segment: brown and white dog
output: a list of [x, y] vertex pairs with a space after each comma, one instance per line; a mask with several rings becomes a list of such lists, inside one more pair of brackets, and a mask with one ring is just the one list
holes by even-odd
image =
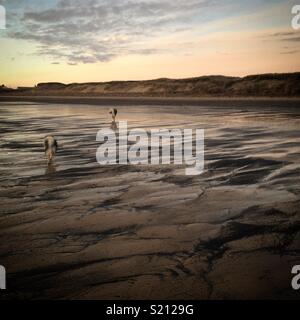
[[47, 158], [47, 163], [49, 164], [51, 163], [54, 156], [57, 151], [58, 147], [58, 144], [56, 139], [52, 136], [46, 136], [44, 139], [44, 146], [45, 154]]
[[117, 113], [118, 112], [116, 108], [112, 108], [110, 109], [109, 110], [109, 115], [110, 113], [112, 117], [112, 121], [115, 122], [115, 120]]

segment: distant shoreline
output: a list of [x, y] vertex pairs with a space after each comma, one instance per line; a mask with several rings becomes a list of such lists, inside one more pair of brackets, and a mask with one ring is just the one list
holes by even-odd
[[157, 105], [164, 106], [181, 106], [179, 105], [188, 106], [194, 106], [239, 107], [264, 106], [275, 107], [291, 107], [300, 108], [300, 98], [272, 97], [150, 97], [106, 96], [25, 96], [14, 96], [4, 95], [0, 97], [0, 102], [40, 102], [42, 103], [75, 104], [106, 105], [149, 105], [153, 106]]

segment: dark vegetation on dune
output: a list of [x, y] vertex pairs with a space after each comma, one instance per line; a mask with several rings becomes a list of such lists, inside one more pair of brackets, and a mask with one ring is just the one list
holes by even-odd
[[217, 76], [205, 76], [183, 79], [170, 79], [164, 78], [152, 80], [140, 81], [121, 81], [65, 84], [56, 82], [46, 83], [40, 83], [34, 87], [20, 87], [16, 90], [10, 89], [4, 86], [0, 87], [0, 94], [18, 95], [57, 96], [142, 96], [165, 97], [266, 97], [300, 97], [300, 72], [295, 73], [270, 74], [252, 75], [241, 78], [239, 77]]

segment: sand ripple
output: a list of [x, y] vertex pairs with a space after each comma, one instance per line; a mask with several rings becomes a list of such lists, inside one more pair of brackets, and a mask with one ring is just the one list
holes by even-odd
[[[127, 120], [132, 128], [205, 128], [205, 172], [200, 176], [187, 177], [181, 166], [100, 166], [95, 159], [97, 130], [106, 126], [109, 120], [106, 107], [70, 105], [8, 104], [0, 103], [0, 186], [0, 263], [7, 267], [9, 292], [5, 296], [24, 298], [122, 298], [179, 298], [194, 299], [205, 298], [298, 298], [290, 287], [290, 266], [300, 263], [300, 182], [300, 158], [299, 113], [282, 108], [273, 111], [256, 108], [219, 108], [189, 107], [183, 112], [184, 107], [155, 107], [139, 106], [119, 108], [120, 120]], [[42, 149], [42, 139], [47, 134], [54, 134], [59, 140], [59, 151], [54, 164], [47, 168]]]

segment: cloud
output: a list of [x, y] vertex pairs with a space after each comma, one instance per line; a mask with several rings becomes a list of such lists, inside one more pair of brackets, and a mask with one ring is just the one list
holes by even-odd
[[297, 37], [291, 37], [283, 39], [282, 40], [282, 41], [295, 42], [299, 42], [300, 41], [300, 37], [299, 36]]
[[278, 33], [274, 33], [269, 36], [273, 37], [279, 37], [292, 36], [296, 35], [296, 32], [276, 32]]
[[151, 40], [166, 34], [170, 34], [193, 24], [195, 20], [201, 20], [203, 9], [215, 5], [215, 1], [201, 0], [191, 0], [187, 1], [175, 0], [92, 0], [83, 1], [75, 0], [59, 0], [55, 6], [38, 9], [25, 10], [22, 15], [20, 23], [9, 32], [9, 37], [31, 41], [37, 44], [36, 54], [47, 56], [56, 61], [65, 61], [72, 64], [85, 63], [107, 62], [117, 57], [132, 54], [148, 55], [160, 52], [159, 48], [151, 47]]
[[300, 52], [299, 50], [294, 50], [290, 51], [286, 51], [279, 53], [283, 55], [288, 55], [295, 54], [299, 52]]
[[274, 39], [277, 41], [292, 42], [296, 42], [300, 41], [299, 33], [294, 31], [290, 31], [292, 32], [279, 32], [271, 34], [267, 36], [270, 39]]

